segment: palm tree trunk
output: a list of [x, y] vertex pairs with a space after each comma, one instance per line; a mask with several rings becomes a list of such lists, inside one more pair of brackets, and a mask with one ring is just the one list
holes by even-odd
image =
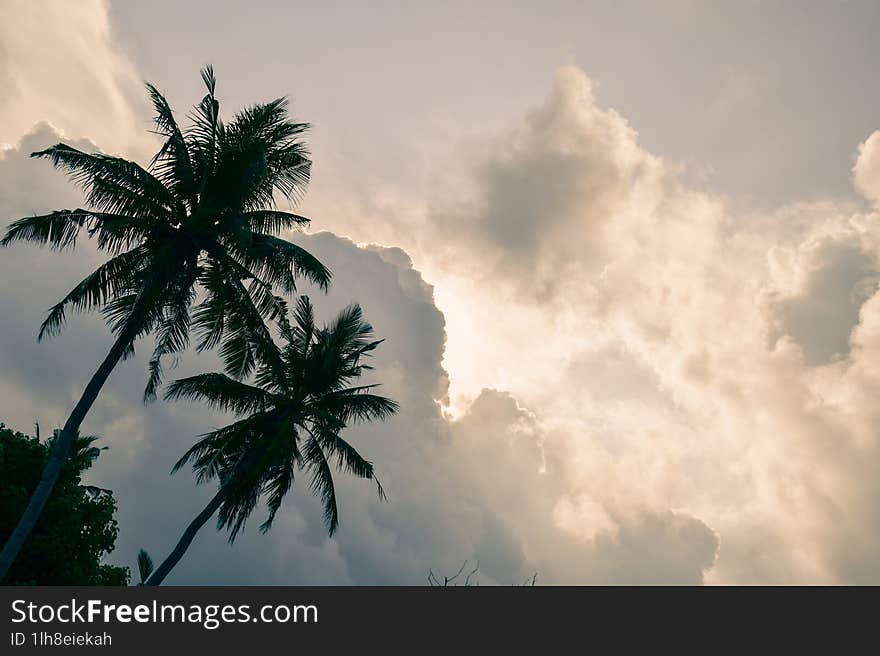
[[121, 332], [106, 357], [92, 377], [60, 433], [55, 440], [46, 465], [43, 470], [40, 481], [32, 494], [25, 510], [0, 553], [0, 581], [3, 580], [35, 525], [59, 477], [63, 466], [67, 460], [71, 446], [82, 422], [110, 374], [133, 340], [132, 330], [128, 329]]
[[189, 525], [173, 550], [147, 580], [143, 585], [150, 586], [159, 586], [171, 570], [180, 560], [201, 528], [213, 515], [222, 504], [229, 490], [240, 483], [242, 473], [261, 455], [262, 449], [252, 448], [241, 455], [231, 471], [221, 481], [218, 491], [208, 504], [194, 520]]
[[159, 586], [174, 566], [179, 562], [201, 528], [214, 514], [222, 503], [225, 495], [226, 487], [222, 486], [207, 505], [201, 512], [189, 525], [172, 551], [147, 580], [144, 585], [149, 586]]

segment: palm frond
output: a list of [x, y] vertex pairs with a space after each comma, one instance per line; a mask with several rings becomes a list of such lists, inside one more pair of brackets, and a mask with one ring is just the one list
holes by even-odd
[[353, 354], [360, 355], [375, 348], [380, 342], [372, 342], [368, 340], [373, 334], [372, 326], [363, 320], [362, 308], [357, 304], [352, 304], [338, 313], [334, 320], [325, 327], [322, 341], [335, 352], [345, 356]]
[[167, 220], [181, 211], [177, 198], [159, 179], [132, 161], [97, 153], [88, 154], [62, 142], [45, 150], [32, 153], [31, 157], [49, 159], [55, 167], [65, 169], [72, 180], [81, 186], [91, 207], [102, 212], [140, 218], [146, 220]]
[[278, 464], [274, 469], [278, 469], [275, 474], [264, 487], [262, 491], [266, 498], [266, 504], [268, 512], [267, 519], [260, 525], [259, 529], [261, 533], [266, 533], [271, 529], [276, 515], [280, 508], [284, 498], [293, 486], [295, 479], [295, 471], [296, 467], [294, 463], [285, 461]]
[[43, 215], [22, 218], [10, 224], [4, 237], [0, 242], [0, 246], [6, 247], [17, 241], [27, 241], [44, 245], [48, 243], [53, 249], [60, 250], [74, 246], [80, 229], [85, 225], [91, 215], [88, 211], [79, 209], [75, 210], [65, 210], [56, 211]]
[[216, 81], [212, 67], [208, 64], [201, 72], [202, 79], [208, 92], [189, 114], [192, 125], [187, 131], [186, 137], [195, 171], [195, 176], [198, 181], [198, 198], [202, 197], [211, 177], [214, 173], [217, 161], [218, 149], [218, 138], [223, 132], [223, 126], [219, 116], [219, 103], [215, 97]]
[[337, 469], [361, 478], [372, 479], [374, 475], [374, 468], [372, 463], [361, 456], [357, 450], [340, 436], [335, 430], [325, 426], [318, 426], [312, 433], [324, 452], [331, 458], [335, 457], [337, 461]]
[[261, 488], [257, 485], [241, 485], [228, 490], [219, 509], [217, 525], [218, 530], [226, 529], [228, 533], [228, 543], [233, 543], [255, 508], [260, 498]]
[[364, 386], [362, 387], [345, 389], [323, 395], [317, 404], [320, 410], [346, 424], [353, 422], [367, 422], [377, 420], [387, 420], [399, 410], [399, 404], [395, 401], [386, 397], [368, 393], [367, 390], [376, 386]]
[[137, 562], [141, 585], [145, 583], [152, 573], [154, 569], [154, 565], [151, 556], [143, 549], [139, 549], [137, 556]]
[[273, 208], [275, 190], [291, 201], [301, 197], [308, 182], [311, 163], [305, 145], [296, 139], [310, 126], [289, 120], [287, 113], [287, 101], [282, 98], [263, 104], [254, 105], [239, 112], [226, 127], [220, 140], [215, 177], [205, 194], [218, 206], [238, 207], [243, 211]]
[[310, 489], [314, 495], [318, 496], [323, 506], [323, 513], [324, 521], [330, 537], [337, 531], [339, 520], [339, 513], [332, 471], [320, 445], [314, 437], [310, 435], [305, 441], [302, 451], [304, 466], [310, 470], [312, 476], [310, 485]]
[[310, 223], [310, 219], [296, 214], [277, 210], [256, 210], [243, 213], [244, 217], [250, 229], [254, 232], [269, 234], [277, 234], [284, 230], [301, 230]]
[[145, 403], [155, 399], [157, 390], [162, 380], [162, 359], [166, 356], [179, 353], [189, 344], [190, 308], [196, 296], [194, 284], [199, 272], [195, 259], [190, 264], [190, 271], [180, 280], [175, 289], [169, 291], [168, 297], [164, 304], [163, 315], [158, 329], [155, 347], [148, 365], [149, 376], [143, 397]]
[[230, 467], [230, 462], [235, 463], [260, 434], [260, 430], [270, 424], [273, 418], [272, 413], [258, 412], [233, 423], [201, 435], [199, 440], [173, 465], [171, 473], [175, 473], [188, 463], [192, 464], [193, 471], [197, 473], [199, 483], [215, 478]]
[[83, 312], [101, 307], [123, 290], [131, 288], [139, 272], [143, 270], [148, 262], [149, 254], [145, 247], [140, 246], [110, 259], [75, 286], [64, 298], [51, 308], [49, 314], [40, 327], [38, 339], [57, 334], [62, 328], [66, 318], [66, 307], [71, 306], [77, 311]]
[[154, 107], [156, 132], [167, 140], [149, 164], [160, 180], [176, 193], [179, 198], [186, 199], [191, 209], [196, 205], [195, 195], [196, 187], [193, 167], [185, 140], [167, 100], [153, 84], [147, 83], [146, 86]]
[[136, 272], [131, 285], [119, 290], [115, 290], [114, 295], [103, 304], [102, 312], [112, 331], [116, 334], [126, 331], [130, 332], [134, 339], [150, 333], [161, 325], [169, 295], [173, 298], [180, 283], [180, 277], [187, 274], [186, 269], [181, 269], [184, 264], [174, 248], [153, 249], [146, 246], [150, 254], [150, 258], [144, 267]]
[[240, 263], [257, 277], [264, 278], [273, 285], [281, 285], [287, 293], [296, 290], [295, 282], [296, 278], [306, 278], [326, 291], [330, 285], [332, 274], [321, 262], [302, 247], [274, 236], [255, 232], [246, 244], [231, 243], [227, 244], [231, 253]]
[[164, 398], [168, 401], [186, 400], [193, 401], [201, 401], [213, 408], [225, 411], [231, 411], [240, 415], [263, 411], [270, 405], [271, 399], [270, 394], [261, 388], [249, 385], [220, 373], [206, 373], [173, 381], [168, 385]]
[[271, 440], [259, 440], [271, 458], [264, 476], [265, 482], [263, 486], [262, 493], [265, 497], [268, 514], [267, 519], [260, 525], [260, 531], [265, 534], [271, 527], [284, 498], [294, 484], [296, 469], [303, 465], [303, 456], [299, 449], [299, 432], [293, 420], [289, 416], [279, 423], [277, 431]]
[[[227, 311], [227, 326], [229, 334], [220, 348], [220, 354], [228, 373], [239, 378], [245, 377], [251, 374], [258, 360], [272, 366], [279, 372], [284, 368], [279, 351], [263, 321], [263, 316], [268, 313], [274, 313], [277, 302], [269, 307], [258, 307], [239, 279], [232, 275], [226, 275], [227, 294], [235, 301]], [[281, 311], [286, 311], [286, 306], [281, 306]]]

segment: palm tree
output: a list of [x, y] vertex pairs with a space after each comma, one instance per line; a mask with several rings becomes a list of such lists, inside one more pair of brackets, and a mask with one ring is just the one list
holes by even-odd
[[[225, 125], [220, 118], [213, 71], [207, 66], [201, 73], [208, 92], [190, 114], [191, 126], [182, 132], [166, 99], [153, 85], [146, 85], [156, 111], [156, 131], [165, 141], [147, 169], [134, 162], [102, 154], [88, 154], [62, 143], [31, 155], [48, 159], [82, 186], [89, 209], [60, 210], [44, 215], [23, 218], [11, 224], [0, 246], [23, 240], [62, 250], [72, 247], [82, 229], [111, 257], [52, 307], [39, 332], [39, 339], [60, 332], [68, 311], [102, 310], [116, 339], [68, 418], [26, 510], [0, 554], [0, 579], [6, 573], [33, 527], [57, 479], [78, 428], [119, 360], [131, 354], [136, 339], [155, 332], [157, 342], [150, 361], [145, 401], [154, 397], [162, 375], [162, 357], [180, 352], [189, 344], [190, 328], [197, 330], [199, 351], [220, 345], [226, 371], [233, 376], [249, 375], [269, 334], [264, 321], [286, 313], [284, 301], [275, 291], [294, 292], [296, 276], [303, 276], [326, 289], [331, 273], [304, 249], [275, 236], [280, 230], [302, 228], [309, 220], [275, 208], [275, 192], [292, 203], [301, 196], [309, 179], [310, 159], [300, 136], [309, 126], [289, 120], [285, 98], [245, 108]], [[196, 304], [198, 286], [203, 289], [203, 300]]]
[[297, 471], [306, 470], [310, 475], [310, 489], [323, 502], [324, 520], [331, 537], [338, 527], [339, 516], [331, 465], [359, 477], [376, 481], [380, 498], [385, 496], [371, 465], [339, 433], [351, 422], [385, 420], [398, 410], [397, 402], [371, 392], [377, 385], [352, 385], [369, 366], [361, 361], [382, 342], [372, 340], [372, 327], [362, 320], [361, 308], [351, 305], [322, 329], [315, 326], [312, 305], [306, 296], [297, 301], [294, 327], [284, 318], [279, 321], [283, 346], [266, 348], [252, 386], [219, 373], [206, 373], [170, 383], [164, 398], [200, 400], [217, 409], [233, 411], [242, 419], [202, 436], [174, 467], [174, 472], [190, 461], [200, 483], [218, 477], [220, 484], [218, 491], [198, 516], [192, 521], [169, 556], [147, 580], [147, 585], [159, 585], [180, 559], [201, 527], [219, 510], [218, 529], [227, 528], [232, 543], [261, 497], [265, 496], [269, 516], [259, 529], [268, 532], [286, 493], [291, 489]]

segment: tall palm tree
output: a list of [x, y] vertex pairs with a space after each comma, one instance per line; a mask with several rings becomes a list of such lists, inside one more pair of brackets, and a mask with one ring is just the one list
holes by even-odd
[[[163, 358], [187, 347], [191, 327], [199, 334], [198, 350], [219, 346], [226, 370], [232, 376], [249, 375], [269, 334], [264, 321], [286, 313], [285, 301], [275, 292], [293, 293], [296, 276], [304, 276], [326, 289], [331, 273], [305, 250], [274, 235], [284, 229], [302, 228], [309, 220], [275, 208], [275, 193], [293, 203], [303, 192], [309, 178], [310, 160], [300, 136], [309, 126], [289, 120], [285, 98], [244, 108], [227, 124], [220, 119], [213, 69], [206, 67], [201, 73], [208, 92], [190, 114], [191, 126], [181, 131], [166, 99], [153, 85], [146, 85], [155, 109], [156, 131], [165, 141], [148, 168], [118, 157], [86, 153], [62, 143], [31, 155], [49, 160], [83, 187], [88, 209], [60, 210], [44, 215], [23, 218], [11, 224], [0, 246], [23, 240], [62, 250], [72, 247], [82, 229], [111, 257], [52, 307], [39, 332], [39, 339], [60, 332], [68, 311], [102, 310], [116, 338], [64, 425], [39, 483], [21, 519], [0, 554], [0, 579], [6, 573], [33, 527], [57, 479], [78, 428], [118, 361], [132, 353], [135, 339], [155, 332], [156, 344], [150, 362], [145, 399], [153, 398], [161, 379]], [[203, 289], [203, 300], [196, 303], [198, 286]]]
[[375, 480], [381, 499], [385, 496], [372, 467], [339, 433], [351, 422], [385, 420], [399, 409], [395, 401], [371, 392], [377, 385], [352, 385], [369, 366], [361, 363], [382, 341], [372, 339], [372, 327], [362, 319], [361, 309], [356, 305], [350, 306], [322, 329], [315, 326], [313, 308], [307, 296], [298, 299], [293, 327], [284, 317], [279, 323], [283, 345], [266, 348], [252, 385], [215, 372], [178, 380], [169, 385], [165, 397], [169, 400], [187, 399], [204, 401], [212, 407], [235, 412], [242, 419], [204, 435], [175, 465], [174, 472], [190, 461], [200, 483], [217, 477], [221, 483], [217, 492], [198, 516], [190, 523], [172, 552], [147, 580], [147, 585], [159, 585], [182, 557], [200, 528], [219, 510], [218, 527], [228, 529], [232, 543], [261, 497], [265, 496], [269, 516], [259, 529], [268, 532], [286, 493], [291, 489], [297, 471], [306, 470], [310, 476], [310, 489], [323, 502], [324, 520], [331, 537], [340, 524], [331, 464], [358, 477]]

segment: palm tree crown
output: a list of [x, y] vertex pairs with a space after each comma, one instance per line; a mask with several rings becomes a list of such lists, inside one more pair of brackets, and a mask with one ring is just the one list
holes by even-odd
[[236, 412], [242, 419], [205, 435], [178, 461], [175, 470], [191, 461], [200, 482], [218, 477], [224, 490], [218, 525], [230, 530], [230, 542], [236, 537], [261, 496], [265, 495], [269, 514], [260, 531], [268, 531], [286, 493], [291, 489], [297, 470], [310, 473], [310, 489], [322, 500], [326, 525], [331, 535], [338, 529], [339, 516], [331, 464], [335, 460], [336, 467], [359, 477], [376, 481], [379, 496], [385, 498], [372, 466], [339, 434], [348, 423], [388, 418], [398, 410], [397, 402], [371, 392], [377, 385], [351, 385], [370, 367], [361, 361], [383, 341], [373, 339], [372, 327], [362, 319], [360, 306], [350, 305], [325, 327], [316, 327], [312, 305], [307, 297], [299, 297], [292, 326], [285, 318], [279, 322], [283, 346], [264, 349], [266, 356], [256, 369], [253, 386], [219, 373], [209, 373], [175, 381], [169, 385], [165, 398], [201, 400], [216, 408]]
[[[40, 330], [40, 338], [60, 331], [69, 308], [80, 311], [101, 309], [118, 336], [125, 332], [129, 342], [155, 331], [157, 336], [145, 398], [153, 398], [161, 379], [161, 358], [187, 347], [191, 326], [199, 334], [199, 350], [220, 345], [227, 372], [240, 377], [251, 372], [266, 331], [264, 321], [284, 313], [284, 300], [274, 291], [294, 292], [296, 276], [304, 276], [326, 289], [331, 273], [305, 250], [276, 236], [281, 230], [302, 228], [309, 220], [275, 208], [275, 192], [292, 202], [300, 197], [309, 179], [310, 159], [300, 136], [309, 126], [289, 120], [285, 98], [241, 110], [227, 125], [220, 118], [213, 70], [207, 66], [201, 73], [208, 92], [190, 114], [191, 126], [182, 132], [165, 97], [153, 85], [147, 85], [156, 113], [156, 131], [165, 141], [147, 169], [131, 161], [102, 154], [88, 154], [62, 143], [34, 154], [65, 170], [84, 190], [89, 209], [60, 210], [44, 215], [23, 218], [11, 224], [0, 246], [23, 240], [62, 249], [72, 247], [83, 228], [111, 258], [79, 283], [51, 309]], [[196, 305], [198, 285], [204, 289], [204, 299]]]

